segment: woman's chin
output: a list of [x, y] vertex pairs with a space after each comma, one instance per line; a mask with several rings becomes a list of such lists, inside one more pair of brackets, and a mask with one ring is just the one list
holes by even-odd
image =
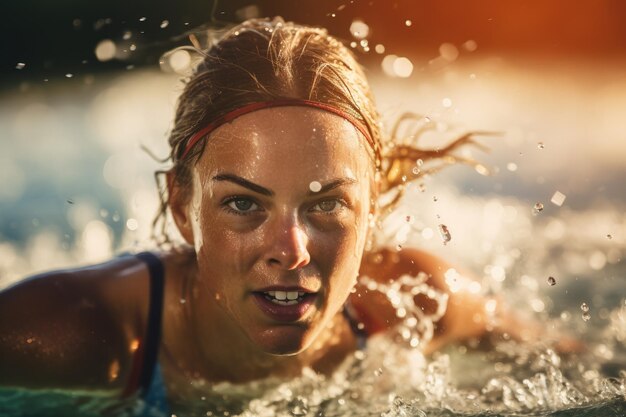
[[265, 330], [251, 339], [259, 348], [269, 354], [279, 356], [289, 356], [298, 354], [308, 347], [313, 339], [310, 335], [310, 328], [295, 325], [285, 325], [281, 326], [276, 326]]

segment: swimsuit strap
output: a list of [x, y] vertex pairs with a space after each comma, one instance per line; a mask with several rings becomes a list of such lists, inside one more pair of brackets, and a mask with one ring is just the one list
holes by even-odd
[[358, 319], [357, 314], [354, 308], [350, 302], [346, 301], [343, 306], [342, 313], [346, 319], [347, 319], [351, 329], [356, 338], [357, 342], [357, 348], [360, 350], [364, 350], [367, 341], [368, 335], [364, 328], [363, 323]]
[[146, 332], [144, 338], [140, 342], [133, 361], [129, 383], [123, 393], [123, 397], [131, 395], [139, 390], [141, 396], [143, 397], [148, 393], [157, 361], [161, 335], [161, 327], [164, 292], [164, 266], [160, 259], [154, 254], [150, 252], [142, 252], [134, 255], [137, 258], [142, 261], [147, 265], [150, 278], [149, 308], [146, 327]]

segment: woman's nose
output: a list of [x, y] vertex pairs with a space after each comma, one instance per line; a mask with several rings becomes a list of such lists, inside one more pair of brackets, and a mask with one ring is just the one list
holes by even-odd
[[280, 227], [274, 232], [276, 235], [272, 237], [273, 244], [268, 253], [268, 264], [288, 270], [292, 270], [304, 267], [310, 262], [310, 255], [307, 248], [309, 240], [308, 235], [301, 225], [292, 222], [291, 224]]

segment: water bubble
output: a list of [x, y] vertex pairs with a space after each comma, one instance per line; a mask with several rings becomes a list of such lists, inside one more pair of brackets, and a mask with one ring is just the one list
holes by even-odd
[[408, 19], [406, 20], [405, 21], [405, 26], [409, 27], [412, 26], [412, 21]]
[[449, 98], [445, 98], [442, 100], [442, 104], [444, 108], [450, 108], [452, 105], [452, 100]]
[[73, 74], [72, 73], [69, 73], [65, 74], [65, 77], [68, 78], [72, 78], [73, 76]]
[[420, 170], [418, 167], [413, 167], [412, 169], [412, 173], [415, 175], [419, 175], [421, 171]]
[[375, 47], [375, 52], [379, 54], [383, 54], [385, 52], [385, 48], [384, 45], [380, 44], [377, 44]]
[[15, 68], [19, 70], [23, 69], [24, 67], [25, 69], [26, 64], [21, 62], [20, 62], [18, 63], [17, 63]]
[[119, 222], [121, 218], [119, 214], [120, 213], [115, 212], [112, 216], [113, 223], [114, 222]]
[[580, 307], [583, 312], [587, 312], [589, 311], [589, 307], [587, 303], [585, 302], [583, 302]]
[[125, 31], [122, 38], [125, 40], [129, 40], [132, 36], [132, 32], [130, 31]]
[[136, 50], [136, 46], [135, 44], [131, 44], [129, 48], [130, 51], [134, 51]]
[[100, 216], [104, 218], [108, 217], [109, 211], [105, 209], [101, 209], [99, 212]]
[[438, 198], [435, 196], [433, 196], [433, 201], [436, 202], [438, 201]]
[[537, 146], [539, 150], [540, 149], [544, 149], [545, 147], [543, 142], [538, 142]]
[[401, 251], [402, 249], [402, 245], [398, 244], [396, 247], [397, 252], [398, 251]]
[[584, 321], [586, 322], [589, 321], [591, 317], [589, 313], [588, 312], [584, 312], [582, 315], [583, 322]]
[[322, 184], [317, 181], [312, 181], [309, 185], [310, 192], [311, 191], [316, 193], [320, 191], [322, 187], [321, 185]]
[[511, 162], [507, 164], [507, 169], [512, 172], [513, 172], [517, 171], [518, 167], [516, 163]]
[[411, 223], [412, 219], [412, 216], [408, 215], [405, 217], [405, 221], [408, 223]]
[[542, 203], [538, 202], [533, 206], [532, 213], [535, 215], [544, 210], [544, 206]]
[[140, 20], [138, 21], [143, 22], [147, 20], [147, 18], [146, 17], [142, 17], [138, 19]]
[[185, 304], [186, 303], [186, 299], [184, 298], [182, 298], [179, 300], [181, 304]]
[[562, 206], [567, 196], [557, 190], [553, 195], [551, 199], [551, 202], [557, 206]]
[[418, 188], [420, 192], [424, 192], [426, 191], [426, 187], [425, 184], [421, 183], [419, 185], [418, 183]]
[[612, 239], [612, 235], [610, 234], [608, 234], [606, 235], [607, 239], [611, 240]]
[[160, 28], [163, 29], [169, 26], [169, 21], [167, 20], [163, 20], [160, 25]]
[[357, 42], [353, 41], [350, 43], [350, 45], [352, 48], [356, 48], [357, 44], [358, 46]]
[[383, 374], [383, 370], [382, 368], [378, 368], [374, 371], [374, 375], [377, 377], [381, 376]]
[[547, 281], [550, 286], [554, 286], [556, 283], [556, 279], [554, 277], [550, 276], [551, 277], [548, 277]]
[[449, 230], [447, 226], [443, 224], [439, 224], [438, 226], [440, 234], [442, 238], [444, 245], [448, 243], [451, 239], [451, 235]]

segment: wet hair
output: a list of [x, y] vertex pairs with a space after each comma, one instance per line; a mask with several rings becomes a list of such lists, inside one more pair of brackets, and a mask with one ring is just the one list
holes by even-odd
[[[366, 127], [372, 139], [371, 152], [376, 181], [375, 193], [397, 190], [397, 196], [391, 200], [390, 206], [399, 200], [407, 179], [415, 179], [428, 171], [415, 172], [416, 161], [449, 156], [447, 151], [426, 151], [391, 140], [383, 141], [380, 118], [364, 72], [352, 52], [337, 39], [329, 35], [325, 29], [300, 25], [276, 18], [272, 19], [251, 19], [232, 28], [207, 48], [201, 48], [196, 38], [192, 38], [200, 61], [187, 81], [178, 100], [173, 127], [169, 135], [171, 170], [173, 180], [184, 193], [190, 190], [192, 168], [203, 152], [206, 140], [199, 141], [185, 154], [185, 149], [190, 138], [209, 123], [234, 110], [250, 103], [288, 98], [310, 100], [330, 105], [348, 114]], [[159, 176], [168, 171], [157, 171], [156, 176], [160, 194], [160, 208], [153, 224], [153, 235], [159, 244], [169, 242], [166, 218], [168, 206], [167, 188], [160, 185]], [[398, 120], [390, 137], [395, 138], [402, 123], [424, 119], [418, 115], [406, 114]]]

